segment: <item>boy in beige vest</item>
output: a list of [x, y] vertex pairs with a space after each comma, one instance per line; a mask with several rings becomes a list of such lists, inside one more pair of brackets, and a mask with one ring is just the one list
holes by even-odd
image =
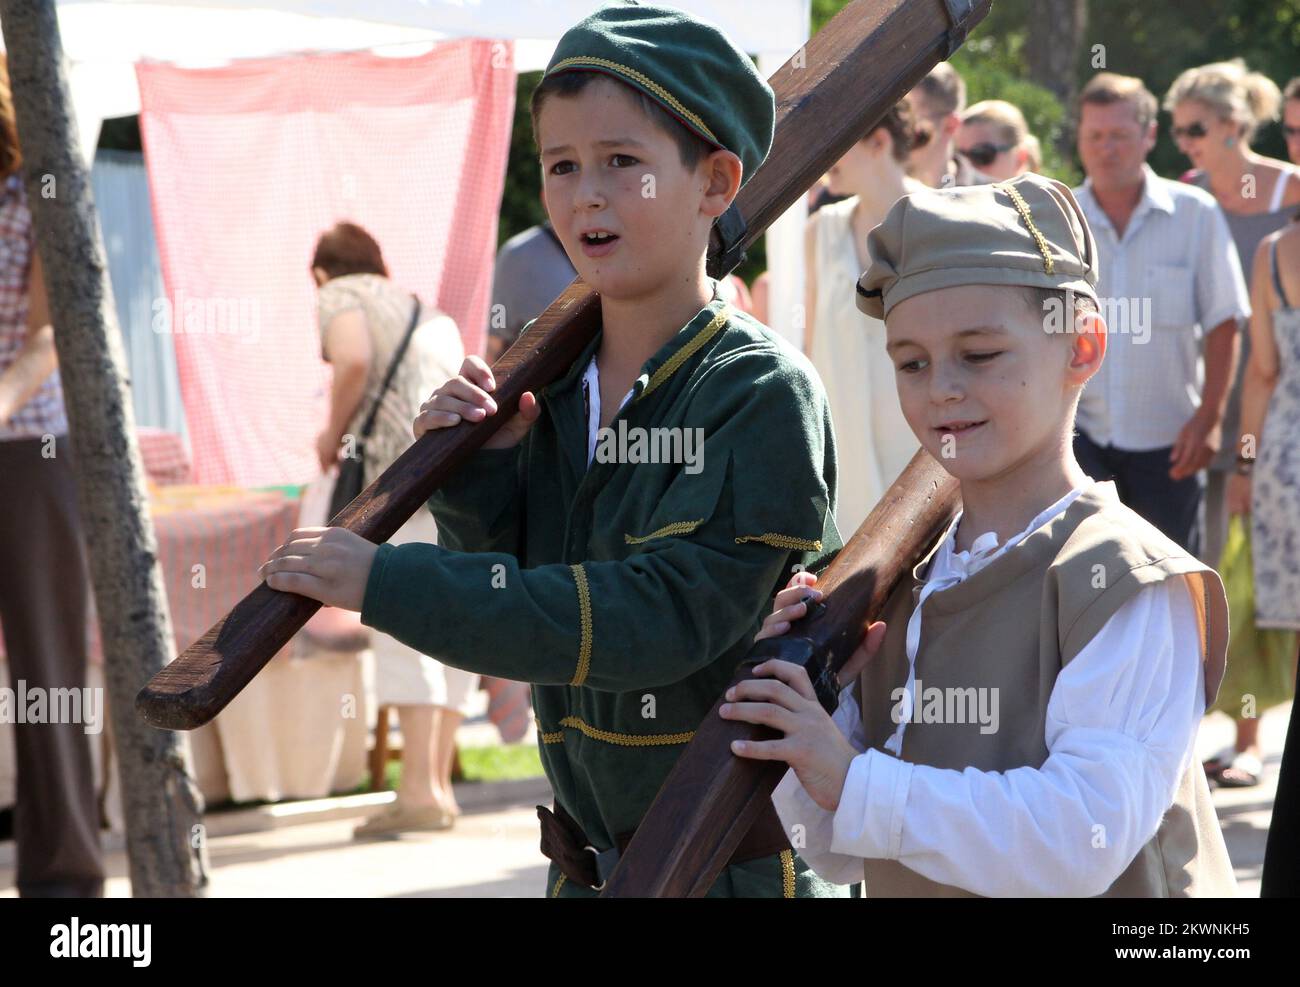
[[[1235, 881], [1200, 763], [1192, 756], [1197, 725], [1222, 680], [1227, 640], [1227, 604], [1219, 577], [1118, 501], [1113, 484], [1090, 481], [1074, 459], [1071, 440], [1077, 400], [1105, 356], [1106, 327], [1096, 308], [1096, 250], [1085, 219], [1065, 185], [1029, 173], [1005, 183], [915, 193], [900, 200], [870, 236], [872, 265], [858, 284], [858, 305], [866, 314], [884, 318], [903, 413], [922, 444], [960, 483], [964, 510], [892, 597], [842, 674], [841, 704], [832, 718], [823, 711], [802, 668], [775, 659], [757, 667], [760, 678], [730, 689], [722, 716], [775, 727], [783, 739], [735, 744], [738, 756], [786, 761], [791, 768], [772, 797], [793, 844], [820, 875], [843, 884], [865, 879], [868, 896], [1219, 896], [1235, 894]], [[785, 633], [817, 595], [814, 576], [803, 572], [780, 594], [759, 638]]]

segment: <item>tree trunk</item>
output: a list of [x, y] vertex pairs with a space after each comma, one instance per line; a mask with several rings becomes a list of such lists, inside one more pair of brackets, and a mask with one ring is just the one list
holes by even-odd
[[1079, 50], [1087, 24], [1087, 0], [1033, 0], [1028, 6], [1028, 40], [1026, 51], [1030, 79], [1053, 93], [1066, 110], [1065, 124], [1057, 138], [1056, 145], [1063, 158], [1071, 159], [1074, 140], [1073, 110], [1078, 88], [1076, 74]]
[[0, 21], [6, 46], [28, 197], [45, 277], [75, 462], [76, 484], [103, 643], [108, 699], [121, 782], [131, 883], [135, 896], [189, 897], [202, 893], [207, 881], [201, 798], [189, 771], [188, 747], [181, 734], [148, 728], [133, 711], [135, 694], [166, 662], [174, 647], [153, 529], [148, 515], [143, 468], [137, 444], [122, 347], [89, 180], [76, 136], [54, 0], [0, 0]]

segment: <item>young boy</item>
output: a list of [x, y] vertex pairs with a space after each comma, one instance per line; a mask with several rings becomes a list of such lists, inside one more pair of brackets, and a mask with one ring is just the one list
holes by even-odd
[[[264, 568], [270, 586], [359, 611], [363, 622], [455, 667], [533, 683], [542, 759], [555, 794], [555, 814], [540, 808], [552, 896], [591, 896], [603, 884], [673, 764], [745, 654], [769, 602], [791, 571], [840, 546], [834, 522], [835, 457], [827, 403], [815, 373], [801, 354], [755, 320], [728, 308], [704, 268], [710, 227], [766, 156], [774, 130], [774, 95], [748, 59], [717, 28], [668, 7], [609, 4], [565, 34], [532, 101], [550, 220], [579, 273], [601, 296], [602, 331], [560, 380], [521, 400], [519, 411], [430, 502], [442, 545], [376, 546], [340, 528], [299, 530]], [[756, 826], [712, 889], [712, 895], [843, 896], [844, 890], [817, 877], [795, 856], [773, 810]], [[414, 432], [483, 420], [496, 411], [493, 374], [473, 356], [423, 407]]]
[[[777, 728], [784, 739], [738, 745], [739, 756], [786, 761], [792, 768], [772, 796], [788, 832], [817, 872], [835, 881], [866, 881], [867, 896], [1052, 895], [1178, 896], [1234, 894], [1235, 883], [1201, 766], [1192, 756], [1196, 727], [1222, 676], [1227, 637], [1226, 602], [1219, 577], [1119, 502], [1112, 483], [1092, 483], [1075, 462], [1070, 441], [1078, 395], [1104, 358], [1106, 328], [1096, 311], [1094, 243], [1076, 201], [1061, 184], [1030, 174], [996, 185], [918, 192], [899, 201], [869, 238], [873, 263], [858, 285], [860, 309], [884, 321], [903, 412], [922, 445], [960, 482], [964, 512], [894, 594], [840, 678], [849, 684], [833, 719], [818, 705], [802, 668], [775, 660], [757, 667], [762, 678], [730, 689], [721, 715]], [[760, 637], [785, 633], [804, 612], [815, 578], [804, 573], [779, 595]]]

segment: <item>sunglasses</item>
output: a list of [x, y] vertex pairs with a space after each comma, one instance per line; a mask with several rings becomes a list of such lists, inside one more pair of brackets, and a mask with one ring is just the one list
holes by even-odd
[[1001, 145], [990, 142], [983, 142], [974, 145], [967, 149], [958, 149], [958, 152], [967, 158], [977, 167], [985, 167], [991, 164], [1000, 154], [1014, 149], [1016, 145]]
[[1193, 139], [1198, 139], [1203, 138], [1207, 135], [1207, 131], [1204, 125], [1198, 121], [1185, 127], [1173, 126], [1170, 131], [1171, 135], [1176, 142], [1184, 138]]

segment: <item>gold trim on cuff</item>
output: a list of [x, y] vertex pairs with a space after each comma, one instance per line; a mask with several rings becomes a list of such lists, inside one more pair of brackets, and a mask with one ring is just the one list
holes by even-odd
[[759, 535], [748, 535], [735, 538], [735, 543], [740, 544], [753, 541], [760, 542], [775, 547], [791, 550], [822, 551], [822, 542], [818, 540], [810, 540], [772, 532]]
[[625, 543], [631, 545], [644, 543], [657, 538], [675, 535], [688, 534], [694, 531], [699, 525], [703, 523], [704, 519], [674, 522], [659, 528], [644, 536], [634, 536], [630, 534], [624, 533]]

